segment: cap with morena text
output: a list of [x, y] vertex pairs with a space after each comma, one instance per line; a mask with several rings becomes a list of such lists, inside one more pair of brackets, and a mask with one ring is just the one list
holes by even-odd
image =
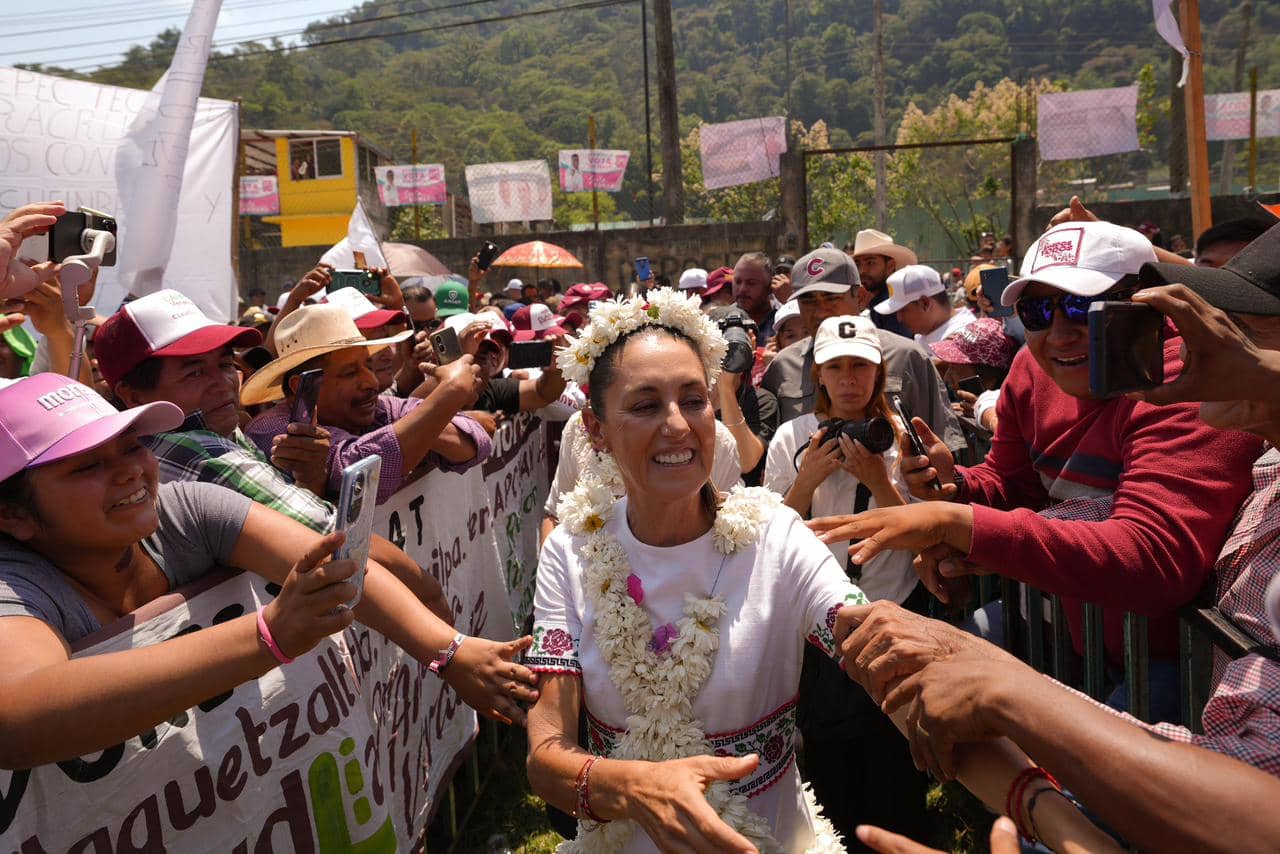
[[99, 327], [94, 337], [94, 353], [104, 379], [112, 389], [138, 365], [151, 357], [176, 357], [201, 355], [229, 346], [250, 347], [262, 344], [262, 336], [258, 329], [220, 324], [209, 318], [186, 296], [174, 290], [164, 289], [124, 304]]
[[182, 411], [170, 402], [156, 402], [122, 411], [116, 409], [91, 388], [59, 374], [43, 373], [12, 382], [0, 389], [0, 482], [28, 468], [52, 463], [98, 447], [132, 429], [141, 436], [177, 428], [183, 421]]
[[1023, 260], [1019, 278], [1008, 285], [1002, 293], [1001, 301], [1004, 306], [1013, 306], [1028, 284], [1038, 282], [1078, 296], [1098, 296], [1116, 285], [1124, 276], [1138, 274], [1143, 264], [1158, 261], [1151, 241], [1136, 230], [1101, 221], [1067, 222], [1052, 229], [1039, 238]]

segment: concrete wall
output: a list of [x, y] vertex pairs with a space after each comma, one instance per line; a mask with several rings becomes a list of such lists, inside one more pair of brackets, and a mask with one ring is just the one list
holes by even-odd
[[[556, 232], [493, 238], [501, 250], [529, 239], [538, 239], [567, 248], [586, 266], [582, 269], [540, 271], [543, 278], [557, 278], [565, 287], [579, 281], [602, 281], [615, 291], [623, 290], [632, 279], [634, 257], [648, 256], [655, 274], [669, 276], [674, 284], [683, 270], [694, 266], [711, 270], [719, 266], [732, 266], [740, 255], [749, 251], [764, 251], [775, 256], [779, 250], [780, 228], [776, 222], [756, 222], [575, 232]], [[256, 287], [262, 287], [273, 301], [281, 291], [284, 280], [295, 280], [310, 270], [327, 247], [297, 247], [244, 251], [241, 255], [241, 295]], [[472, 237], [426, 241], [418, 243], [452, 270], [464, 276], [469, 262], [485, 238]], [[531, 282], [535, 277], [534, 270], [494, 268], [487, 280], [492, 288], [500, 288], [514, 275]]]

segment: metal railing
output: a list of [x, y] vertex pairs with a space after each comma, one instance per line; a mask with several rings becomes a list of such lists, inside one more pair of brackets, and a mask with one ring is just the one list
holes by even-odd
[[[1004, 601], [1004, 636], [1011, 652], [1034, 668], [1083, 691], [1096, 700], [1104, 700], [1108, 682], [1102, 606], [1090, 603], [1083, 606], [1083, 655], [1076, 655], [1067, 627], [1065, 609], [1059, 597], [1006, 578], [989, 576], [978, 578], [977, 601], [980, 607], [998, 598]], [[1181, 723], [1201, 733], [1201, 714], [1210, 694], [1215, 650], [1233, 660], [1255, 652], [1272, 658], [1267, 648], [1216, 608], [1211, 582], [1199, 598], [1179, 611], [1179, 690]], [[1144, 722], [1152, 722], [1149, 632], [1148, 617], [1127, 611], [1123, 619], [1123, 667], [1129, 713]], [[960, 418], [968, 445], [956, 455], [966, 464], [980, 463], [989, 447], [990, 433], [970, 419]], [[1018, 607], [1025, 595], [1026, 619]], [[1046, 622], [1046, 602], [1050, 613]]]

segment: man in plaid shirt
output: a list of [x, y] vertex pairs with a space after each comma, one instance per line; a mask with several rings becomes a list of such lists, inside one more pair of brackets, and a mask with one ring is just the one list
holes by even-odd
[[[322, 534], [333, 531], [336, 517], [334, 505], [280, 471], [240, 430], [238, 398], [240, 382], [232, 347], [258, 345], [262, 339], [258, 330], [216, 324], [187, 298], [172, 291], [162, 291], [129, 303], [109, 319], [95, 335], [95, 352], [102, 375], [119, 399], [128, 407], [161, 400], [180, 406], [187, 418], [176, 430], [141, 438], [157, 458], [162, 482], [193, 480], [217, 484], [236, 491]], [[370, 555], [398, 577], [441, 619], [452, 622], [440, 583], [393, 544], [375, 534]], [[322, 483], [326, 448], [322, 447], [314, 462], [318, 481]]]

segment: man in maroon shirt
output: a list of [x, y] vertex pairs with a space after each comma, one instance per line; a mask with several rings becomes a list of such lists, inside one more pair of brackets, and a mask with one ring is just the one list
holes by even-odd
[[[861, 539], [853, 558], [861, 564], [884, 548], [909, 548], [921, 554], [916, 566], [926, 586], [945, 602], [969, 585], [967, 575], [997, 573], [1062, 597], [1076, 650], [1082, 649], [1082, 602], [1102, 605], [1108, 659], [1114, 664], [1123, 661], [1123, 613], [1128, 610], [1151, 617], [1153, 714], [1176, 720], [1176, 609], [1193, 598], [1206, 581], [1238, 507], [1250, 490], [1249, 472], [1261, 442], [1244, 434], [1214, 430], [1199, 420], [1194, 405], [1159, 407], [1122, 397], [1096, 401], [1090, 397], [1086, 317], [1091, 300], [1126, 299], [1136, 289], [1138, 269], [1157, 258], [1148, 241], [1136, 232], [1104, 222], [1067, 222], [1045, 233], [1024, 259], [1021, 277], [1006, 289], [1002, 303], [1016, 307], [1027, 332], [1027, 347], [1016, 357], [997, 406], [998, 427], [985, 463], [968, 469], [955, 468], [949, 450], [917, 419], [915, 423], [929, 449], [929, 458], [904, 456], [904, 474], [922, 498], [930, 495], [924, 484], [938, 476], [950, 501], [931, 501], [815, 523], [832, 539]], [[1179, 336], [1166, 327], [1165, 376], [1171, 379], [1181, 371]]]

